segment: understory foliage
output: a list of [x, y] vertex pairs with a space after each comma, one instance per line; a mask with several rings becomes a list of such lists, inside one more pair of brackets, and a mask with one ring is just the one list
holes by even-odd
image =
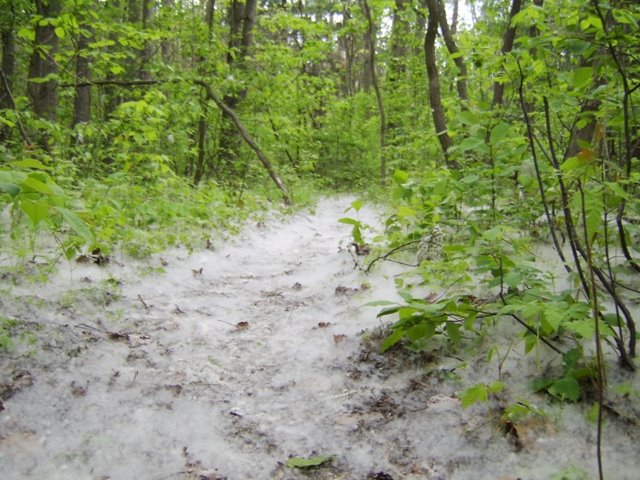
[[[524, 4], [509, 22], [517, 33], [512, 50], [495, 59], [480, 57], [477, 50], [489, 47], [485, 37], [461, 54], [482, 63], [481, 71], [489, 70], [509, 101], [499, 104], [474, 96], [460, 109], [449, 108], [448, 118], [453, 145], [448, 150], [450, 163], [419, 170], [395, 169], [392, 213], [387, 219], [381, 253], [368, 268], [382, 258], [410, 264], [416, 257], [414, 268], [397, 282], [402, 303], [382, 302], [381, 318], [395, 318], [381, 347], [384, 352], [399, 344], [410, 350], [460, 349], [470, 337], [482, 338], [497, 325], [513, 322], [520, 330], [518, 337], [492, 341], [486, 348], [489, 361], [498, 357], [499, 372], [510, 352], [520, 344], [524, 353], [557, 360], [531, 386], [564, 402], [592, 401], [598, 419], [601, 415], [607, 374], [614, 358], [622, 369], [635, 371], [638, 335], [634, 316], [639, 299], [640, 189], [637, 97], [640, 77], [639, 48], [640, 9], [632, 2], [566, 1]], [[500, 378], [492, 385], [477, 384], [462, 393], [462, 404], [468, 405], [500, 394], [505, 386]], [[470, 85], [489, 87], [474, 67], [467, 77]], [[501, 421], [510, 421], [508, 406]], [[480, 21], [479, 28], [490, 28]]]

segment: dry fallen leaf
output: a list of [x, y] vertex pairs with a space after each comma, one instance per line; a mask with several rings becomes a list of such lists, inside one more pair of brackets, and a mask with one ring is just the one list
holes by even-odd
[[250, 325], [249, 322], [245, 321], [241, 321], [241, 322], [236, 323], [235, 327], [239, 330], [244, 330], [248, 329]]
[[318, 325], [319, 328], [326, 328], [330, 326], [331, 324], [331, 322], [319, 322]]
[[335, 343], [337, 344], [341, 342], [347, 338], [347, 336], [343, 334], [334, 334], [333, 337]]

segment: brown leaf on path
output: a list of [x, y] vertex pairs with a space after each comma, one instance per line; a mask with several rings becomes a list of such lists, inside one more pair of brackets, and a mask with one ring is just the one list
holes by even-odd
[[250, 327], [250, 323], [246, 321], [242, 321], [237, 323], [236, 322], [235, 327], [239, 330], [245, 330], [249, 328]]
[[319, 322], [318, 324], [318, 328], [328, 328], [328, 327], [333, 324], [330, 322]]
[[201, 276], [203, 272], [203, 267], [198, 268], [200, 269], [192, 269], [192, 273], [194, 277]]
[[334, 334], [333, 337], [334, 342], [337, 344], [343, 341], [347, 338], [347, 335], [343, 334]]

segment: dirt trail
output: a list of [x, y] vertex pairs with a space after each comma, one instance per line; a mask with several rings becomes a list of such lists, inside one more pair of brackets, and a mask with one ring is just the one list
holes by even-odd
[[[543, 478], [568, 465], [593, 464], [589, 441], [577, 438], [569, 446], [576, 451], [559, 452], [567, 440], [555, 431], [535, 431], [532, 448], [519, 451], [486, 419], [486, 408], [463, 410], [455, 395], [466, 379], [488, 374], [484, 366], [460, 374], [457, 383], [446, 382], [465, 366], [458, 360], [425, 355], [412, 358], [413, 365], [400, 367], [363, 345], [361, 332], [377, 327], [376, 308], [362, 307], [367, 301], [396, 298], [393, 286], [394, 265], [386, 264], [367, 277], [355, 270], [352, 256], [343, 248], [348, 242], [349, 226], [337, 223], [352, 199], [321, 200], [314, 213], [300, 213], [290, 218], [253, 226], [237, 239], [190, 255], [178, 249], [153, 259], [151, 263], [113, 262], [105, 267], [73, 264], [45, 285], [24, 284], [13, 287], [0, 305], [5, 316], [30, 322], [37, 341], [34, 355], [24, 355], [25, 349], [2, 357], [4, 411], [0, 412], [0, 470], [6, 479], [156, 479], [187, 478], [240, 480], [249, 479], [475, 479], [508, 477]], [[284, 466], [290, 457], [333, 456], [331, 464], [308, 472]], [[610, 448], [623, 460], [638, 449], [623, 442]], [[363, 211], [362, 221], [376, 223], [374, 212]], [[585, 433], [577, 428], [564, 433], [571, 438]]]

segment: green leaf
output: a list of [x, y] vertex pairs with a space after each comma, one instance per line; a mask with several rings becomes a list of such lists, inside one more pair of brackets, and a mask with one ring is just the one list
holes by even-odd
[[490, 140], [491, 144], [495, 146], [503, 139], [509, 134], [510, 127], [507, 123], [501, 122], [493, 127], [491, 131]]
[[50, 183], [45, 183], [39, 179], [34, 177], [33, 175], [29, 175], [22, 181], [22, 186], [26, 187], [31, 190], [36, 192], [48, 195], [53, 195], [54, 191]]
[[54, 32], [56, 36], [60, 39], [64, 39], [66, 35], [66, 34], [65, 30], [61, 27], [55, 27]]
[[49, 212], [50, 204], [26, 199], [21, 199], [20, 206], [22, 210], [27, 216], [33, 225], [33, 226], [37, 226], [40, 222], [49, 216]]
[[33, 159], [22, 159], [24, 160], [19, 160], [8, 163], [12, 168], [26, 169], [45, 170], [49, 170], [50, 168], [41, 163], [39, 160]]
[[356, 200], [351, 203], [351, 207], [357, 212], [358, 211], [363, 207], [364, 203], [364, 202], [360, 200]]
[[480, 151], [484, 151], [486, 148], [486, 146], [483, 138], [475, 137], [470, 137], [465, 139], [460, 143], [459, 148], [462, 151], [476, 150]]
[[341, 223], [355, 226], [360, 224], [360, 222], [354, 219], [346, 217], [338, 219], [338, 222]]
[[393, 176], [395, 182], [401, 185], [407, 182], [409, 178], [409, 176], [408, 172], [401, 170], [395, 170]]
[[380, 349], [383, 354], [386, 351], [401, 340], [404, 336], [404, 329], [398, 329], [392, 334], [387, 337], [382, 343]]
[[16, 184], [10, 183], [0, 183], [0, 192], [4, 193], [8, 193], [10, 195], [14, 198], [19, 194], [21, 190], [20, 189]]
[[580, 393], [580, 387], [578, 381], [573, 377], [566, 377], [561, 379], [554, 381], [552, 385], [547, 388], [548, 392], [553, 395], [562, 399], [567, 399], [575, 403], [579, 399]]
[[288, 460], [286, 464], [288, 468], [300, 468], [302, 469], [316, 467], [328, 463], [332, 460], [332, 456], [323, 456], [321, 455], [308, 458], [293, 457]]
[[56, 207], [55, 210], [61, 214], [68, 225], [71, 227], [74, 232], [84, 239], [87, 244], [91, 244], [94, 243], [94, 238], [92, 233], [88, 225], [79, 217], [71, 211], [65, 208], [60, 207]]
[[407, 217], [411, 217], [416, 215], [416, 210], [407, 206], [400, 206], [398, 209], [397, 214], [399, 218], [403, 219]]
[[380, 317], [393, 314], [398, 312], [403, 307], [398, 305], [394, 305], [396, 306], [391, 306], [387, 308], [382, 309], [377, 315], [377, 317]]
[[584, 88], [588, 86], [592, 83], [593, 75], [593, 67], [580, 67], [575, 70], [573, 76], [573, 85], [576, 89], [580, 89]]
[[463, 408], [467, 408], [475, 403], [480, 402], [486, 402], [488, 399], [488, 390], [486, 384], [478, 384], [468, 388], [462, 393], [461, 398], [461, 404]]

